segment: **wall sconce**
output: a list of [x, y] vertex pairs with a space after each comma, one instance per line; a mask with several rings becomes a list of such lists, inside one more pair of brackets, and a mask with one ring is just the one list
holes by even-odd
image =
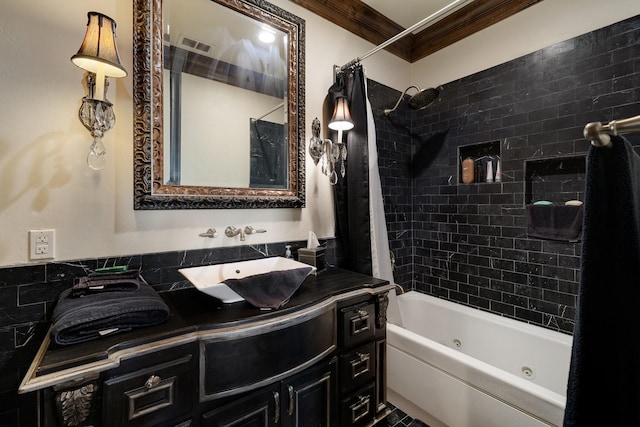
[[80, 49], [71, 59], [74, 64], [88, 72], [86, 79], [89, 94], [83, 98], [79, 113], [79, 119], [87, 129], [92, 133], [93, 139], [87, 158], [88, 167], [98, 171], [104, 167], [106, 150], [102, 141], [103, 134], [112, 128], [115, 123], [115, 117], [112, 103], [106, 99], [106, 91], [108, 87], [107, 77], [125, 77], [128, 73], [121, 63], [117, 49], [116, 40], [116, 22], [104, 14], [96, 12], [88, 12], [88, 21], [86, 33]]
[[338, 180], [338, 174], [336, 170], [336, 164], [340, 159], [340, 175], [343, 179], [346, 173], [345, 164], [347, 157], [347, 150], [346, 145], [342, 141], [343, 131], [351, 130], [354, 126], [349, 110], [347, 97], [343, 96], [337, 96], [333, 114], [328, 126], [329, 128], [338, 132], [338, 137], [336, 143], [328, 139], [322, 139], [319, 137], [320, 133], [320, 122], [316, 117], [312, 124], [312, 137], [310, 141], [309, 152], [316, 165], [322, 159], [322, 172], [329, 176], [331, 185], [337, 184]]

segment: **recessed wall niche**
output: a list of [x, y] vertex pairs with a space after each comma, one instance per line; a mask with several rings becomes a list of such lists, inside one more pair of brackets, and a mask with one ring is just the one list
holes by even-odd
[[[459, 163], [458, 172], [458, 184], [466, 183], [463, 180], [463, 162], [468, 159], [473, 160], [473, 178], [472, 183], [476, 183], [493, 182], [496, 174], [498, 160], [501, 158], [501, 146], [500, 141], [494, 141], [490, 142], [458, 146], [458, 152]], [[492, 180], [487, 182], [487, 171], [489, 162], [491, 162], [492, 176]]]
[[570, 156], [525, 160], [525, 204], [530, 204], [536, 201], [544, 200], [556, 203], [563, 203], [569, 200], [579, 200], [584, 201], [584, 190], [586, 167], [586, 155]]

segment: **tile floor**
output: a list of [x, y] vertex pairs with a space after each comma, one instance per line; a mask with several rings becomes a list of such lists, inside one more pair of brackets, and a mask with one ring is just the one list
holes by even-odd
[[387, 422], [386, 427], [429, 427], [428, 425], [421, 421], [412, 418], [398, 408], [389, 403], [388, 404], [392, 410], [391, 414], [388, 415], [386, 420]]

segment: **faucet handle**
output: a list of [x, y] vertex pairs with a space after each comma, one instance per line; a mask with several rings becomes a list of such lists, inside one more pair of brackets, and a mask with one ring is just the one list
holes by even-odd
[[213, 228], [209, 228], [205, 233], [200, 233], [199, 236], [201, 237], [216, 238], [218, 235], [217, 231]]
[[251, 226], [246, 226], [244, 230], [245, 234], [252, 234], [261, 233], [265, 233], [268, 231], [265, 229], [256, 229]]

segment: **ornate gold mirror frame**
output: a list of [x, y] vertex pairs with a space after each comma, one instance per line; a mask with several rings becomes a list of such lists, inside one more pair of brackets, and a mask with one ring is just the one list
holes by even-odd
[[288, 35], [287, 131], [288, 153], [288, 179], [287, 188], [281, 189], [257, 188], [232, 188], [205, 186], [168, 185], [163, 174], [163, 43], [162, 0], [134, 0], [133, 58], [134, 62], [134, 210], [250, 208], [299, 208], [305, 205], [305, 135], [305, 62], [304, 58], [305, 28], [304, 20], [263, 0], [212, 0], [235, 11], [272, 26]]

